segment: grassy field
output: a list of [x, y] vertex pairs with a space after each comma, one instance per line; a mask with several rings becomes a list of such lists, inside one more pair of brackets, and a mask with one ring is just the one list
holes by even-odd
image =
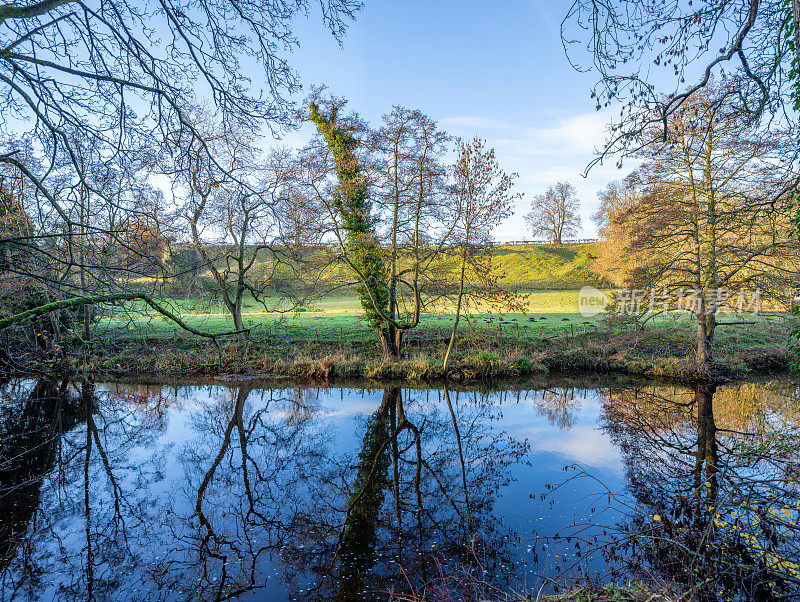
[[[442, 359], [454, 318], [452, 305], [436, 302], [427, 306], [419, 327], [407, 332], [402, 360], [382, 361], [376, 335], [364, 321], [358, 296], [348, 291], [305, 303], [298, 311], [269, 311], [249, 298], [244, 304], [244, 323], [250, 331], [246, 342], [224, 337], [219, 347], [184, 330], [146, 306], [134, 303], [121, 308], [104, 308], [91, 346], [66, 360], [71, 370], [145, 374], [198, 374], [274, 375], [321, 379], [331, 376], [416, 379], [439, 378], [475, 379], [547, 372], [612, 371], [692, 379], [695, 330], [689, 313], [671, 313], [649, 321], [643, 327], [600, 314], [587, 318], [578, 313], [579, 289], [588, 283], [603, 289], [602, 279], [592, 271], [594, 245], [544, 246], [500, 247], [496, 259], [506, 274], [502, 283], [510, 289], [519, 289], [524, 303], [522, 312], [504, 313], [488, 306], [471, 307], [464, 317], [448, 375], [442, 374]], [[714, 341], [714, 355], [725, 373], [733, 375], [758, 370], [786, 369], [791, 358], [788, 348], [789, 334], [798, 319], [784, 314], [746, 316], [745, 323], [720, 327]], [[191, 298], [159, 299], [175, 314], [195, 329], [215, 333], [231, 332], [234, 324], [221, 302], [206, 294]], [[727, 322], [742, 321], [730, 313], [719, 316]], [[36, 357], [29, 365], [36, 368]]]
[[[269, 312], [251, 299], [245, 302], [243, 316], [246, 327], [251, 329], [253, 339], [281, 336], [291, 340], [350, 340], [354, 337], [374, 337], [372, 331], [362, 318], [363, 312], [358, 298], [354, 295], [339, 295], [317, 301], [298, 312]], [[504, 313], [485, 307], [472, 308], [463, 318], [463, 330], [496, 330], [499, 336], [524, 339], [545, 337], [560, 331], [586, 332], [610, 327], [604, 323], [605, 313], [586, 318], [578, 312], [578, 290], [548, 290], [544, 291], [521, 291], [527, 309], [522, 313]], [[191, 336], [170, 320], [145, 307], [132, 305], [129, 311], [115, 313], [103, 319], [99, 327], [104, 334], [122, 337], [170, 338]], [[165, 305], [192, 327], [208, 332], [225, 332], [233, 329], [232, 320], [221, 303], [200, 300], [166, 299]], [[420, 327], [408, 334], [413, 338], [417, 332], [429, 338], [437, 330], [443, 337], [452, 327], [454, 316], [449, 306], [431, 307], [422, 316]], [[684, 312], [674, 312], [649, 321], [650, 328], [690, 326], [690, 315]], [[747, 315], [746, 321], [765, 326], [792, 320], [784, 314]], [[738, 340], [751, 329], [738, 327], [720, 328], [719, 340]], [[719, 321], [735, 321], [735, 314], [722, 313]]]
[[[520, 337], [544, 335], [565, 328], [587, 328], [597, 320], [585, 320], [578, 312], [578, 289], [588, 284], [602, 287], [605, 281], [593, 268], [596, 246], [590, 243], [565, 245], [501, 245], [494, 249], [494, 265], [501, 277], [500, 284], [509, 289], [519, 290], [524, 300], [524, 313], [498, 314], [497, 309], [487, 306], [471, 308], [465, 327], [473, 326], [518, 332]], [[322, 300], [305, 304], [300, 311], [287, 311], [290, 306], [275, 299], [266, 299], [267, 307], [284, 311], [266, 311], [262, 304], [246, 299], [243, 307], [244, 321], [254, 338], [265, 338], [279, 333], [292, 340], [334, 340], [373, 335], [361, 319], [362, 310], [355, 292], [328, 295]], [[137, 337], [156, 338], [182, 337], [186, 334], [172, 322], [152, 311], [143, 304], [131, 304], [124, 311], [106, 315], [100, 325], [103, 335], [128, 339]], [[232, 321], [223, 304], [207, 294], [189, 299], [162, 299], [165, 305], [192, 327], [209, 332], [224, 332], [232, 329]], [[422, 325], [413, 335], [429, 338], [452, 327], [454, 306], [443, 303], [435, 303], [426, 307]], [[328, 271], [330, 281], [346, 281], [348, 277], [347, 267], [336, 266]], [[452, 281], [456, 282], [457, 266], [441, 264], [437, 269], [452, 272]], [[332, 253], [328, 249], [314, 253]]]
[[[418, 380], [449, 378], [464, 381], [542, 373], [616, 372], [692, 380], [696, 375], [693, 359], [694, 325], [686, 314], [674, 314], [650, 322], [644, 327], [608, 323], [598, 316], [587, 320], [579, 314], [550, 312], [522, 315], [475, 315], [461, 330], [447, 376], [442, 370], [442, 359], [453, 316], [438, 313], [427, 317], [424, 326], [409, 333], [402, 360], [382, 361], [377, 339], [356, 315], [345, 313], [291, 315], [281, 319], [265, 315], [246, 343], [228, 339], [218, 348], [206, 340], [191, 336], [158, 318], [124, 325], [108, 323], [106, 335], [97, 338], [89, 357], [75, 357], [73, 367], [83, 372], [108, 371], [123, 374], [145, 374], [272, 375], [325, 381], [332, 377], [358, 377]], [[715, 339], [714, 352], [722, 373], [733, 377], [755, 371], [786, 370], [790, 357], [787, 347], [788, 337], [797, 320], [785, 315], [747, 316], [749, 324], [723, 327]], [[189, 317], [206, 326], [223, 325], [224, 317], [198, 315]]]
[[[328, 297], [304, 307], [300, 312], [266, 312], [263, 306], [250, 299], [244, 303], [243, 317], [246, 326], [252, 330], [251, 336], [256, 339], [279, 335], [291, 340], [348, 340], [354, 337], [374, 337], [373, 333], [362, 319], [362, 310], [358, 297], [352, 294]], [[464, 329], [468, 331], [472, 327], [497, 330], [501, 334], [523, 338], [546, 336], [563, 328], [584, 330], [596, 326], [599, 318], [585, 318], [578, 313], [578, 290], [573, 290], [521, 291], [526, 307], [525, 313], [500, 313], [487, 306], [473, 308], [465, 318]], [[186, 333], [170, 320], [142, 306], [131, 305], [128, 312], [119, 312], [103, 319], [99, 326], [104, 335], [128, 339], [136, 337], [159, 338], [186, 337]], [[166, 299], [165, 305], [192, 327], [209, 332], [224, 332], [233, 328], [230, 316], [220, 302], [195, 299]], [[453, 326], [452, 306], [434, 303], [423, 316], [421, 325], [410, 337], [441, 337]]]
[[[387, 364], [380, 362], [378, 340], [362, 318], [361, 307], [355, 295], [342, 295], [315, 302], [302, 312], [268, 313], [251, 302], [246, 306], [245, 325], [251, 329], [249, 342], [243, 344], [231, 339], [223, 342], [223, 355], [211, 344], [188, 333], [161, 316], [136, 311], [107, 317], [101, 322], [97, 340], [108, 342], [95, 347], [96, 354], [84, 367], [139, 373], [193, 373], [272, 374], [326, 380], [330, 375], [382, 378], [441, 378], [441, 360], [454, 319], [447, 307], [435, 307], [422, 318], [421, 325], [406, 335], [405, 359]], [[578, 312], [578, 291], [574, 290], [527, 291], [527, 312], [514, 314], [490, 313], [479, 307], [462, 322], [454, 359], [456, 373], [465, 380], [553, 371], [613, 371], [692, 379], [694, 324], [689, 313], [675, 312], [650, 320], [644, 327], [607, 320], [603, 313], [587, 319]], [[743, 374], [755, 370], [785, 369], [789, 360], [787, 345], [789, 332], [796, 324], [796, 318], [785, 314], [745, 315], [745, 324], [721, 326], [715, 339], [715, 356], [727, 374]], [[173, 300], [171, 306], [190, 326], [207, 331], [224, 332], [232, 329], [231, 319], [218, 304], [193, 300]], [[721, 322], [742, 322], [735, 314], [720, 314]]]

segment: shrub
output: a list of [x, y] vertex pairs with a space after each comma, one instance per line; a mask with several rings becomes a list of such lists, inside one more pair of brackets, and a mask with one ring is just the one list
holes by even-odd
[[495, 368], [499, 365], [500, 359], [497, 353], [486, 350], [481, 350], [475, 357], [475, 365], [479, 367]]

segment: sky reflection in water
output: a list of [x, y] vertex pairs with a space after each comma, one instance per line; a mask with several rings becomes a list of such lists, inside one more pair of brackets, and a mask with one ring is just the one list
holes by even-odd
[[[786, 382], [710, 389], [618, 382], [528, 384], [491, 392], [401, 388], [266, 388], [250, 381], [187, 386], [43, 381], [13, 381], [2, 386], [2, 464], [0, 468], [0, 599], [342, 599], [385, 598], [390, 591], [450, 591], [454, 597], [489, 595], [494, 589], [535, 591], [589, 578], [617, 580], [652, 569], [663, 578], [692, 583], [697, 574], [715, 575], [709, 594], [767, 596], [792, 588], [794, 543], [782, 536], [797, 523], [797, 492], [789, 477], [796, 455], [786, 442], [798, 425], [797, 386]], [[724, 570], [730, 560], [750, 562], [757, 577]], [[743, 545], [741, 524], [760, 521]], [[688, 547], [697, 551], [687, 560], [674, 552]], [[685, 563], [695, 564], [692, 575], [682, 574]], [[744, 492], [754, 507], [741, 508]]]

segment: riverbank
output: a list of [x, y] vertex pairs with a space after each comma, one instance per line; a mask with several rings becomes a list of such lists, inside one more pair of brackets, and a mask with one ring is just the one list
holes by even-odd
[[[404, 357], [391, 360], [381, 360], [377, 342], [368, 337], [356, 340], [288, 340], [277, 334], [254, 341], [221, 341], [218, 347], [207, 340], [180, 336], [170, 338], [142, 336], [123, 340], [113, 339], [97, 341], [83, 353], [47, 360], [28, 355], [15, 356], [12, 348], [9, 370], [15, 373], [53, 371], [102, 375], [185, 375], [263, 377], [283, 377], [320, 381], [336, 378], [473, 381], [482, 379], [565, 373], [617, 373], [693, 381], [698, 377], [693, 361], [693, 331], [689, 323], [674, 323], [642, 328], [620, 325], [577, 331], [569, 329], [539, 337], [504, 336], [493, 329], [477, 329], [465, 332], [455, 348], [447, 374], [441, 366], [447, 340], [425, 331], [407, 339]], [[715, 338], [714, 353], [721, 379], [738, 378], [753, 374], [783, 371], [790, 367], [789, 334], [795, 322], [786, 317], [772, 322], [726, 328]]]

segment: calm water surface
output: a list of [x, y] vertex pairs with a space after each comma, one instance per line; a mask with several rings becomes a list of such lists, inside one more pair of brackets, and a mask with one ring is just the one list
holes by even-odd
[[257, 599], [386, 599], [392, 593], [475, 599], [498, 598], [498, 592], [550, 592], [590, 578], [601, 582], [656, 578], [696, 586], [699, 599], [770, 599], [798, 594], [798, 460], [795, 436], [800, 432], [800, 387], [787, 380], [710, 387], [595, 380], [517, 384], [491, 391], [364, 386], [311, 388], [244, 381], [194, 385], [72, 382], [64, 380], [19, 380], [0, 385], [0, 599], [120, 600]]

